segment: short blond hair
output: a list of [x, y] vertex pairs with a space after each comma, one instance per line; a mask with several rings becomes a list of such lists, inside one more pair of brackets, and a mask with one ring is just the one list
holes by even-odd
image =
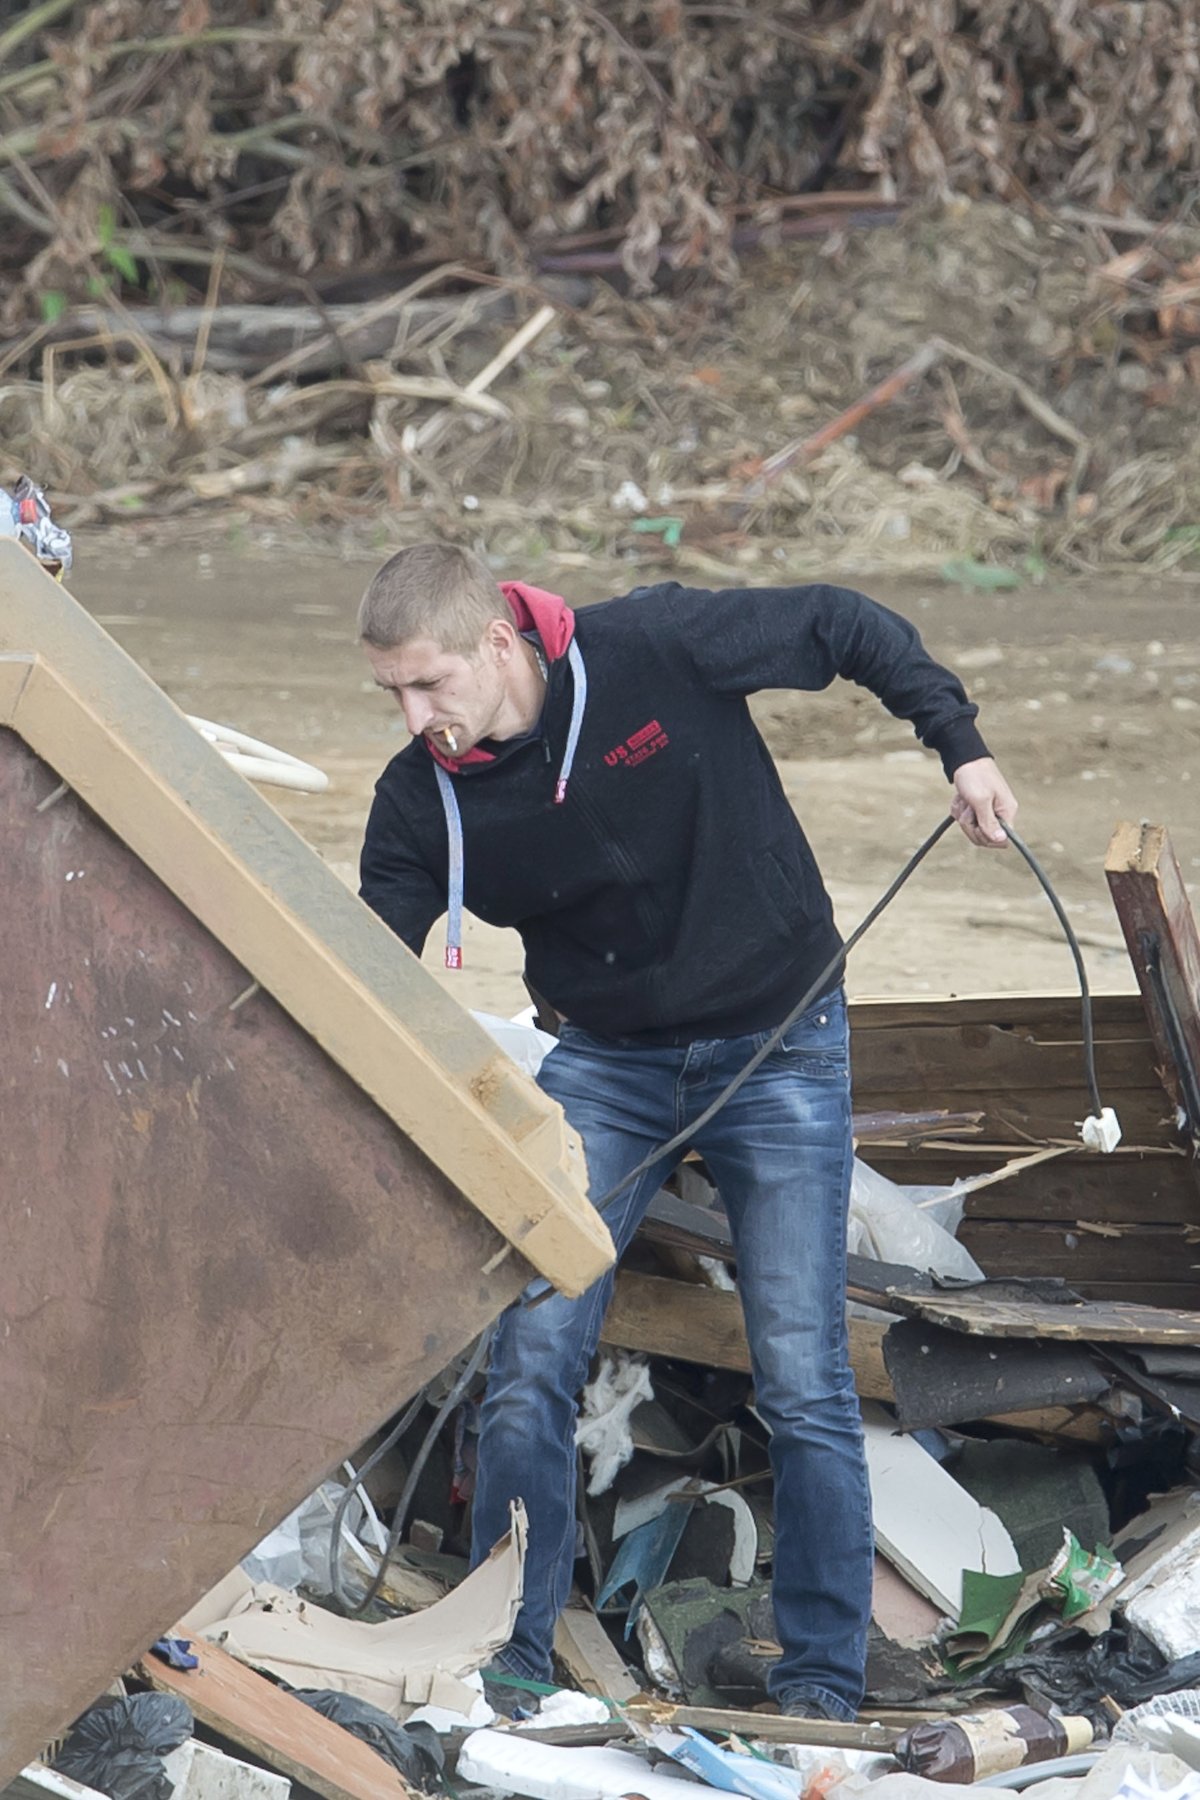
[[358, 611], [359, 640], [375, 649], [392, 649], [418, 638], [428, 638], [450, 653], [468, 655], [476, 651], [492, 619], [512, 619], [511, 608], [486, 565], [468, 549], [436, 542], [413, 545], [393, 555], [374, 575], [365, 592]]

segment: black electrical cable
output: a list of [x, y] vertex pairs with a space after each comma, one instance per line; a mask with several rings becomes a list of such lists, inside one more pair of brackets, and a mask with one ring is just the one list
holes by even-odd
[[1099, 1119], [1103, 1111], [1095, 1064], [1093, 1018], [1089, 986], [1081, 949], [1067, 915], [1044, 870], [1034, 855], [1012, 827], [1000, 821], [1010, 841], [1022, 856], [1043, 889], [1063, 931], [1075, 962], [1081, 997], [1083, 1051], [1086, 1077], [1093, 1114]]
[[341, 1519], [354, 1489], [389, 1447], [397, 1441], [427, 1395], [428, 1388], [423, 1389], [412, 1403], [400, 1423], [360, 1470], [356, 1481], [342, 1498], [334, 1524], [334, 1534], [331, 1541], [330, 1579], [333, 1593], [349, 1618], [361, 1615], [377, 1596], [383, 1584], [388, 1564], [400, 1540], [419, 1478], [445, 1420], [458, 1404], [470, 1383], [483, 1365], [495, 1327], [490, 1325], [480, 1336], [472, 1353], [439, 1408], [420, 1446], [396, 1506], [386, 1547], [381, 1554], [378, 1569], [364, 1596], [356, 1602], [350, 1601], [342, 1588], [337, 1560]]
[[919, 865], [955, 821], [948, 815], [922, 843], [884, 893], [835, 955], [826, 965], [796, 1005], [710, 1106], [682, 1131], [650, 1153], [593, 1205], [600, 1213], [639, 1177], [662, 1158], [685, 1147], [695, 1136], [728, 1102], [780, 1042], [792, 1025], [827, 989], [829, 983], [842, 968], [848, 954], [891, 902]]
[[[848, 955], [900, 891], [922, 861], [956, 821], [949, 815], [930, 833], [795, 1006], [715, 1100], [681, 1132], [651, 1152], [594, 1204], [600, 1213], [656, 1162], [685, 1146], [720, 1111], [779, 1044], [795, 1021], [826, 991], [828, 983], [841, 971]], [[361, 1467], [354, 1482], [346, 1490], [335, 1513], [330, 1548], [330, 1584], [333, 1593], [349, 1617], [363, 1613], [380, 1590], [391, 1557], [400, 1539], [418, 1480], [444, 1422], [483, 1363], [494, 1327], [482, 1333], [473, 1353], [439, 1409], [419, 1449], [394, 1514], [387, 1545], [366, 1595], [356, 1603], [349, 1600], [342, 1586], [339, 1565], [340, 1532], [350, 1499], [379, 1461], [407, 1431], [427, 1395], [428, 1388], [421, 1391], [388, 1436]], [[1099, 1117], [1103, 1110], [1096, 1072], [1091, 998], [1082, 953], [1073, 928], [1042, 866], [1017, 833], [1001, 821], [1003, 829], [1042, 887], [1054, 911], [1073, 956], [1080, 987], [1084, 1064], [1093, 1115]]]
[[426, 1397], [427, 1388], [423, 1387], [404, 1412], [397, 1423], [357, 1471], [355, 1477], [343, 1493], [333, 1517], [329, 1554], [329, 1576], [330, 1590], [342, 1608], [348, 1611], [353, 1605], [342, 1587], [340, 1575], [340, 1551], [342, 1527], [350, 1502], [359, 1489], [366, 1499], [365, 1479], [407, 1431], [415, 1419]]
[[[956, 821], [948, 815], [921, 844], [882, 895], [786, 1017], [710, 1106], [678, 1134], [653, 1150], [594, 1204], [600, 1213], [646, 1171], [663, 1158], [686, 1147], [735, 1094], [785, 1036], [793, 1023], [827, 990], [827, 985], [842, 968], [848, 955], [900, 891], [922, 861]], [[1075, 960], [1081, 995], [1085, 1073], [1094, 1114], [1099, 1117], [1103, 1110], [1096, 1076], [1091, 999], [1081, 950], [1069, 920], [1041, 865], [1014, 830], [1000, 821], [1007, 836], [1025, 860], [1049, 899]]]

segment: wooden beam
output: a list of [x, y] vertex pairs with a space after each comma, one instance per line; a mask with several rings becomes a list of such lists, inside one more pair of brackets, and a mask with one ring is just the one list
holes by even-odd
[[1169, 1095], [1186, 1116], [1187, 1128], [1194, 1144], [1200, 1145], [1200, 935], [1169, 835], [1164, 826], [1123, 822], [1116, 827], [1106, 856], [1105, 871], [1160, 1059], [1160, 1073]]
[[[601, 1331], [601, 1342], [650, 1354], [749, 1373], [751, 1366], [740, 1303], [736, 1294], [623, 1269], [618, 1273], [613, 1297]], [[888, 1326], [884, 1321], [850, 1319], [851, 1364], [860, 1396], [891, 1402], [894, 1392], [883, 1361], [882, 1338]]]
[[[442, 1171], [525, 1259], [565, 1294], [581, 1294], [613, 1260], [610, 1234], [582, 1195], [582, 1162], [559, 1109], [508, 1058], [272, 809], [201, 737], [150, 680], [132, 665], [17, 544], [0, 543], [0, 719], [49, 765]], [[41, 655], [4, 646], [43, 639], [84, 674], [96, 702]], [[45, 624], [28, 622], [29, 586], [44, 602]]]

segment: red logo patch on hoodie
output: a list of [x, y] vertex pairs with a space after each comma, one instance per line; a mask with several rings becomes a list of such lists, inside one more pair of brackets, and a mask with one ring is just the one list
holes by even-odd
[[605, 754], [605, 763], [611, 767], [623, 766], [629, 768], [636, 767], [669, 744], [669, 735], [657, 719], [653, 719], [628, 737], [624, 742]]

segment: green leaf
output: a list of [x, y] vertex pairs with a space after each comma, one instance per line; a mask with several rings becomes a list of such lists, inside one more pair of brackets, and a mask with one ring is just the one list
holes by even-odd
[[1015, 571], [997, 566], [981, 563], [971, 558], [949, 560], [939, 571], [945, 580], [976, 591], [987, 592], [1016, 589], [1022, 585], [1022, 577]]
[[67, 297], [61, 290], [47, 290], [39, 297], [42, 316], [45, 323], [52, 324], [62, 317], [67, 309]]
[[139, 285], [139, 272], [136, 260], [128, 249], [118, 243], [111, 243], [105, 246], [104, 254], [107, 261], [128, 284]]
[[102, 246], [108, 248], [113, 242], [116, 230], [115, 212], [110, 205], [103, 204], [98, 208], [97, 219], [97, 236]]
[[86, 285], [89, 296], [97, 300], [106, 298], [110, 291], [110, 283], [102, 275], [93, 274], [88, 277]]

